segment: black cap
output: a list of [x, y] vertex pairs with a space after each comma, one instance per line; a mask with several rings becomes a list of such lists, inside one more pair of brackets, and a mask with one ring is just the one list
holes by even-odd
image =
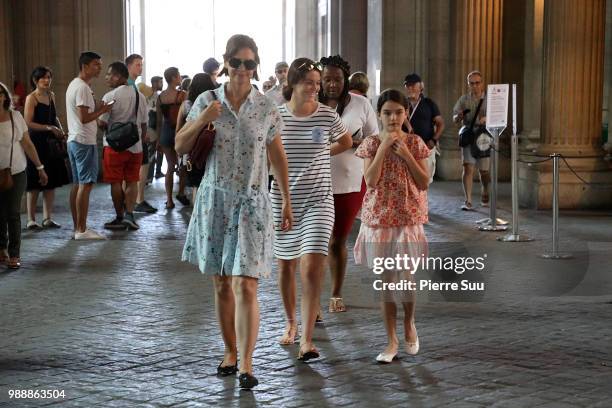
[[419, 75], [415, 73], [413, 73], [406, 75], [406, 77], [404, 79], [404, 85], [422, 82], [422, 81]]

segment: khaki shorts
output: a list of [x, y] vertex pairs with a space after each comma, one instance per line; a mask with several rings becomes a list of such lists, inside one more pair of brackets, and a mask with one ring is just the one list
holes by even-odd
[[471, 150], [471, 146], [468, 146], [461, 148], [462, 164], [471, 164], [476, 166], [479, 170], [484, 171], [489, 171], [490, 167], [490, 157], [476, 159], [472, 155]]

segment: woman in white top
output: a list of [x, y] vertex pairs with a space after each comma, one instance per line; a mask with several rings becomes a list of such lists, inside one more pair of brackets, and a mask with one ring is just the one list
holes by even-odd
[[0, 264], [6, 264], [9, 269], [17, 269], [21, 266], [20, 255], [21, 224], [20, 213], [21, 199], [25, 191], [27, 182], [26, 169], [27, 165], [26, 156], [34, 163], [39, 174], [39, 181], [42, 186], [47, 184], [48, 179], [34, 146], [30, 139], [27, 126], [21, 114], [11, 109], [11, 98], [7, 87], [0, 81], [0, 171], [9, 168], [12, 178], [12, 186], [6, 190], [0, 192]]
[[349, 86], [350, 66], [341, 56], [323, 57], [320, 61], [323, 67], [322, 76], [322, 85], [318, 100], [337, 111], [352, 137], [352, 148], [331, 158], [331, 170], [335, 215], [335, 221], [329, 247], [330, 255], [328, 259], [331, 275], [331, 296], [329, 304], [329, 312], [342, 312], [346, 311], [341, 292], [347, 265], [347, 240], [356, 217], [361, 207], [366, 188], [363, 178], [363, 160], [355, 155], [355, 149], [365, 137], [378, 135], [378, 124], [375, 112], [367, 98], [353, 94], [349, 94]]
[[[281, 135], [289, 166], [289, 181], [294, 224], [291, 231], [283, 231], [276, 226], [274, 238], [274, 253], [279, 262], [279, 284], [287, 318], [286, 330], [279, 342], [284, 345], [293, 344], [298, 332], [296, 318], [296, 290], [295, 273], [299, 261], [302, 286], [301, 310], [303, 333], [300, 339], [299, 359], [304, 361], [320, 356], [311, 340], [318, 310], [322, 279], [334, 218], [333, 201], [330, 170], [330, 155], [338, 154], [350, 147], [352, 143], [344, 125], [335, 111], [317, 101], [321, 80], [320, 65], [307, 58], [298, 58], [291, 65], [288, 72], [288, 85], [282, 90], [288, 103], [279, 107], [283, 123]], [[275, 225], [279, 225], [282, 220], [282, 193], [275, 180], [270, 191]]]

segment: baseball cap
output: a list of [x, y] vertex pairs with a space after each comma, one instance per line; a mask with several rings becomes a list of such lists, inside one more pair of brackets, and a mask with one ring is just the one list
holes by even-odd
[[419, 75], [415, 73], [411, 73], [411, 74], [406, 75], [404, 79], [404, 85], [411, 84], [415, 83], [422, 82], [422, 81]]

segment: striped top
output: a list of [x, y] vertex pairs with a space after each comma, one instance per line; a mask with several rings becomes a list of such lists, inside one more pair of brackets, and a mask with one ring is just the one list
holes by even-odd
[[282, 197], [278, 184], [273, 182], [271, 192], [275, 229], [275, 240], [274, 245], [275, 255], [281, 259], [292, 259], [307, 253], [320, 253], [327, 254], [329, 240], [334, 222], [334, 214], [330, 162], [330, 145], [346, 134], [347, 130], [337, 113], [331, 108], [319, 103], [316, 111], [309, 116], [295, 117], [285, 104], [279, 107], [283, 123], [281, 137], [288, 161], [289, 184], [294, 223], [291, 231], [283, 232], [279, 228], [281, 221]]

